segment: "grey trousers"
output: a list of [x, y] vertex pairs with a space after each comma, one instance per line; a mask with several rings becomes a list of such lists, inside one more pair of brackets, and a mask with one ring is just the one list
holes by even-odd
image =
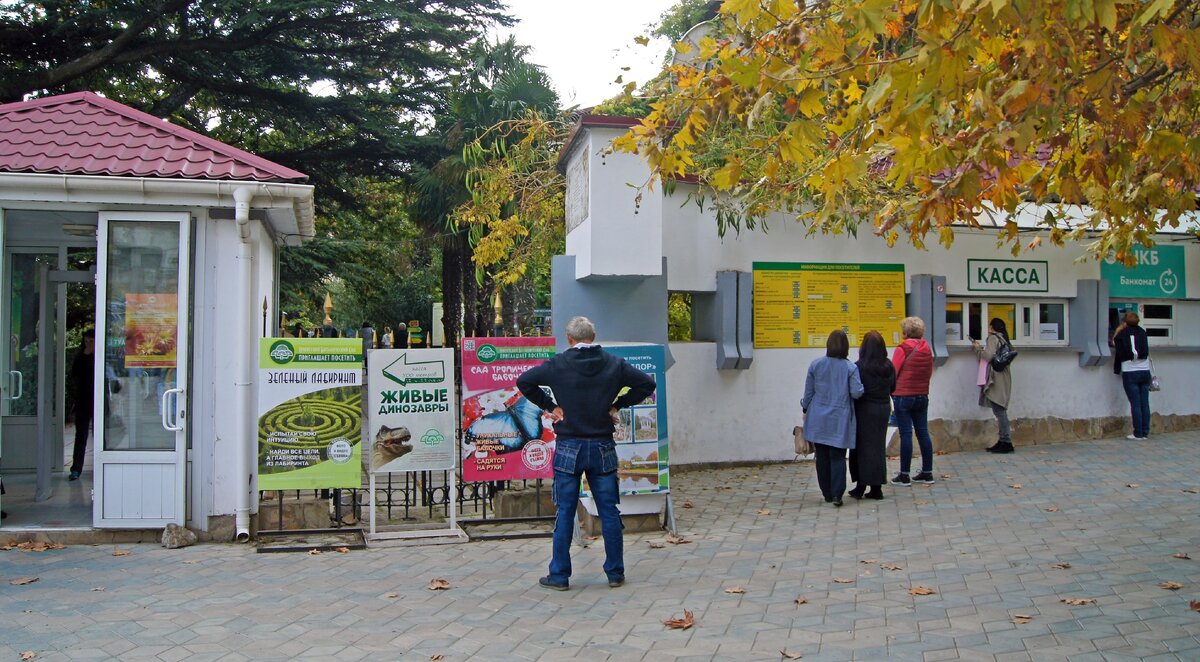
[[999, 443], [1011, 443], [1011, 428], [1006, 408], [990, 401], [988, 403], [992, 410], [998, 423], [999, 433]]

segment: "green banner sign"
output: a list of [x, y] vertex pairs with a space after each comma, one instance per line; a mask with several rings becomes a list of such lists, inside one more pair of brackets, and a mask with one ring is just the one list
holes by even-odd
[[362, 340], [356, 339], [265, 338], [260, 341], [258, 456], [258, 490], [356, 488], [361, 486], [362, 458]]
[[1137, 259], [1137, 266], [1129, 267], [1110, 258], [1101, 262], [1101, 277], [1110, 284], [1110, 298], [1152, 298], [1181, 299], [1186, 298], [1185, 255], [1183, 246], [1160, 246], [1150, 248], [1139, 248], [1134, 251]]

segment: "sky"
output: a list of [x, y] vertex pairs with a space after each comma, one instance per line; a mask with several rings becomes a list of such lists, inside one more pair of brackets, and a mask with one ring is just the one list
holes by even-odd
[[[647, 47], [633, 42], [635, 36], [648, 35], [648, 25], [655, 22], [676, 0], [593, 0], [586, 2], [575, 0], [508, 0], [509, 13], [520, 22], [497, 32], [501, 39], [512, 33], [518, 42], [533, 48], [529, 61], [543, 66], [553, 81], [563, 106], [592, 106], [619, 93], [623, 85], [612, 82], [619, 76], [624, 76], [624, 82], [637, 81], [639, 85], [658, 73], [669, 45], [665, 39], [652, 39]], [[622, 67], [631, 67], [629, 72], [622, 71]]]

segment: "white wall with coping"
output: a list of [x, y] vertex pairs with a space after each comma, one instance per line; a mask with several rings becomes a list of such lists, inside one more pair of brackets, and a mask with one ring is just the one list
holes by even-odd
[[[696, 186], [680, 182], [671, 196], [647, 192], [644, 198], [661, 200], [661, 254], [667, 257], [669, 291], [714, 291], [717, 270], [751, 271], [754, 262], [901, 263], [905, 268], [905, 287], [910, 290], [912, 274], [945, 275], [948, 297], [1025, 301], [1052, 298], [1066, 301], [1076, 296], [1078, 279], [1100, 279], [1100, 263], [1085, 256], [1085, 246], [1073, 243], [1062, 247], [1046, 244], [1016, 257], [997, 243], [997, 231], [958, 229], [953, 246], [946, 250], [931, 236], [928, 250], [919, 250], [901, 240], [891, 248], [866, 225], [857, 236], [810, 234], [790, 216], [778, 214], [768, 218], [768, 230], [729, 231], [720, 238], [711, 207], [701, 210], [688, 196]], [[714, 342], [674, 343], [669, 348], [676, 361], [667, 374], [673, 464], [792, 459], [791, 428], [800, 421], [799, 405], [808, 363], [823, 354], [823, 349], [755, 349], [752, 365], [748, 370], [717, 370]], [[1075, 349], [1017, 347], [1022, 353], [1013, 367], [1014, 388], [1009, 415], [1015, 419], [1129, 417], [1121, 383], [1110, 365], [1080, 368]], [[619, 238], [629, 220], [607, 210], [632, 206], [636, 186], [647, 180], [646, 164], [624, 160], [597, 175], [595, 162], [587, 196], [594, 203], [586, 223], [591, 242], [567, 241], [567, 252], [583, 259], [577, 249], [590, 248], [591, 272], [623, 270], [619, 267], [595, 267], [630, 258], [635, 264], [646, 258]], [[991, 420], [991, 410], [978, 406], [977, 360], [967, 347], [953, 347], [947, 362], [936, 370], [931, 385], [930, 419]], [[984, 292], [968, 290], [968, 259], [1047, 261], [1049, 280], [1046, 292]], [[1158, 348], [1155, 369], [1169, 387], [1152, 396], [1152, 409], [1159, 414], [1196, 414], [1200, 409], [1186, 386], [1200, 367], [1200, 353]], [[1194, 332], [1200, 322], [1200, 301], [1175, 301], [1177, 342], [1200, 346], [1200, 339], [1180, 337], [1180, 330]], [[1190, 242], [1186, 254], [1187, 290], [1193, 298], [1200, 297], [1200, 252]], [[621, 131], [608, 129], [604, 136], [594, 129], [588, 136], [587, 153], [594, 154]], [[638, 221], [657, 228], [645, 205]], [[1178, 242], [1179, 236], [1163, 236], [1161, 243]]]

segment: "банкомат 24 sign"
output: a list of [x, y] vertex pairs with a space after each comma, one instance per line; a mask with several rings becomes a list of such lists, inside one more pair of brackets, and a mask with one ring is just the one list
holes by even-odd
[[260, 341], [258, 401], [259, 405], [258, 446], [258, 490], [354, 488], [361, 486], [362, 388], [362, 341], [358, 339], [265, 338]]

